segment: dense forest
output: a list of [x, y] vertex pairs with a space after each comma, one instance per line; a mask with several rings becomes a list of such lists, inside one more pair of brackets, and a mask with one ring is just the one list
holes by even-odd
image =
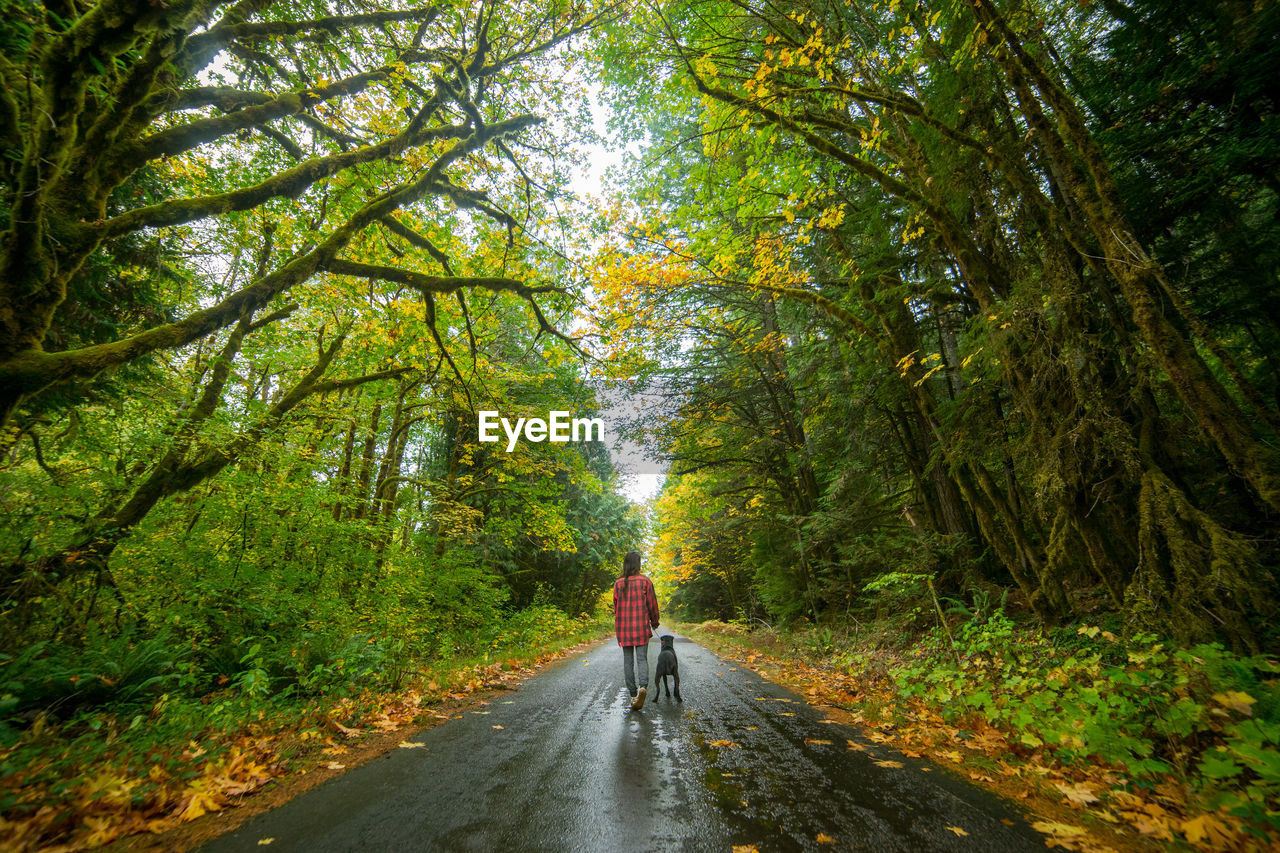
[[671, 4], [647, 13], [639, 52], [618, 47], [608, 74], [626, 132], [651, 141], [651, 158], [633, 172], [629, 230], [615, 239], [600, 277], [617, 351], [644, 353], [624, 366], [660, 378], [684, 409], [653, 432], [674, 463], [659, 509], [662, 550], [680, 574], [678, 599], [691, 613], [790, 620], [848, 613], [886, 575], [931, 576], [950, 592], [1007, 590], [1048, 625], [1103, 610], [1187, 641], [1221, 639], [1242, 650], [1274, 649], [1277, 482], [1277, 182], [1280, 125], [1268, 81], [1280, 74], [1279, 20], [1274, 6], [1166, 3], [972, 3]]
[[568, 239], [553, 204], [566, 179], [556, 163], [555, 137], [572, 117], [570, 87], [561, 104], [541, 97], [571, 71], [555, 52], [592, 21], [585, 14], [485, 4], [476, 9], [350, 10], [215, 3], [154, 8], [101, 4], [61, 35], [53, 7], [9, 21], [6, 49], [30, 65], [8, 64], [4, 345], [5, 436], [4, 635], [7, 647], [172, 630], [216, 660], [261, 634], [287, 645], [304, 629], [410, 639], [421, 653], [454, 646], [501, 608], [556, 604], [574, 614], [590, 609], [637, 530], [602, 444], [542, 445], [511, 455], [476, 442], [476, 410], [591, 409], [592, 393], [579, 387], [576, 344], [558, 330], [573, 304], [573, 273], [560, 270]]
[[[1178, 0], [669, 0], [651, 3], [483, 0], [421, 5], [405, 0], [9, 0], [0, 26], [0, 724], [6, 781], [71, 777], [102, 725], [121, 738], [147, 720], [156, 742], [376, 687], [395, 690], [427, 666], [599, 631], [623, 553], [643, 544], [667, 603], [683, 618], [832, 631], [886, 619], [907, 638], [956, 619], [1010, 613], [1040, 632], [1091, 622], [1116, 637], [1160, 637], [1225, 656], [1275, 654], [1280, 496], [1280, 104], [1280, 5]], [[626, 499], [606, 443], [480, 443], [477, 413], [599, 415], [613, 383], [652, 403], [622, 429], [670, 467], [662, 493], [645, 509]], [[607, 146], [615, 152], [606, 197], [587, 198], [574, 185]], [[1248, 763], [1247, 777], [1280, 793], [1280, 771]], [[73, 831], [74, 813], [46, 820], [45, 839]], [[11, 792], [1, 806], [34, 812], [41, 803]], [[1249, 737], [1274, 751], [1280, 724]]]

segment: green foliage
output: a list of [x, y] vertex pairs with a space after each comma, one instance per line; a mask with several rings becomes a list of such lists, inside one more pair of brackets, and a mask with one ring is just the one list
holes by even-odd
[[[17, 821], [50, 807], [81, 813], [101, 795], [101, 780], [119, 781], [125, 794], [110, 806], [148, 809], [157, 801], [181, 808], [191, 783], [206, 774], [217, 774], [223, 756], [248, 750], [295, 767], [300, 752], [315, 754], [317, 736], [334, 721], [358, 727], [362, 715], [382, 720], [406, 695], [392, 692], [412, 681], [413, 692], [426, 706], [438, 701], [440, 691], [472, 690], [478, 662], [491, 656], [524, 663], [601, 634], [605, 626], [591, 617], [572, 618], [554, 608], [543, 606], [503, 616], [503, 624], [488, 625], [467, 656], [456, 653], [429, 662], [411, 654], [404, 640], [343, 634], [335, 628], [326, 633], [303, 632], [294, 646], [260, 640], [240, 645], [239, 673], [212, 692], [193, 697], [187, 673], [163, 693], [133, 694], [128, 702], [108, 700], [97, 708], [84, 705], [60, 718], [41, 711], [32, 725], [5, 729], [0, 752], [0, 779], [24, 783], [0, 788], [0, 811]], [[25, 672], [50, 672], [50, 664], [30, 661], [20, 664]], [[33, 790], [41, 792], [39, 800], [27, 795]], [[62, 831], [75, 831], [78, 819]], [[9, 660], [2, 673], [18, 662]]]
[[124, 715], [143, 706], [165, 691], [177, 688], [184, 681], [183, 666], [186, 651], [168, 634], [145, 636], [106, 636], [96, 633], [86, 638], [84, 647], [71, 647], [44, 642], [33, 643], [15, 656], [0, 655], [0, 723], [5, 740], [11, 740], [16, 722], [33, 719], [39, 712], [69, 718], [82, 710], [110, 706]]
[[948, 722], [961, 726], [974, 715], [1012, 734], [1020, 749], [1049, 752], [1068, 765], [1101, 762], [1122, 768], [1135, 785], [1155, 784], [1171, 772], [1189, 781], [1208, 805], [1226, 807], [1231, 813], [1254, 824], [1280, 828], [1273, 814], [1280, 803], [1280, 694], [1275, 675], [1280, 669], [1270, 658], [1237, 656], [1216, 643], [1180, 649], [1149, 633], [1123, 639], [1094, 627], [1050, 634], [1018, 625], [999, 609], [988, 617], [975, 616], [955, 633], [959, 664], [946, 636], [936, 630], [918, 647], [915, 659], [892, 670], [900, 696], [921, 698], [938, 708]]
[[[651, 433], [680, 476], [686, 508], [667, 515], [690, 530], [660, 535], [691, 617], [764, 617], [783, 622], [867, 614], [891, 601], [865, 582], [894, 571], [930, 573], [953, 607], [974, 588], [1052, 623], [1092, 613], [1098, 599], [1140, 629], [1172, 627], [1182, 645], [1221, 639], [1240, 652], [1274, 648], [1275, 510], [1280, 504], [1276, 440], [1276, 103], [1267, 86], [1276, 76], [1275, 7], [1152, 0], [1124, 3], [827, 4], [667, 0], [614, 25], [597, 49], [624, 136], [650, 146], [630, 161], [617, 231], [599, 257], [603, 310], [596, 327], [611, 356], [678, 389], [682, 406]], [[1245, 455], [1234, 456], [1223, 431], [1235, 431]]]

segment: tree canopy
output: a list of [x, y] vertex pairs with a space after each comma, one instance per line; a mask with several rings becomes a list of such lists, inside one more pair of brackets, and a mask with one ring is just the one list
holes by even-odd
[[[661, 154], [635, 164], [631, 232], [608, 251], [605, 280], [614, 313], [641, 318], [617, 347], [640, 347], [691, 394], [682, 425], [667, 438], [677, 477], [696, 476], [666, 510], [683, 519], [692, 491], [725, 506], [716, 523], [676, 522], [694, 541], [674, 552], [687, 573], [755, 577], [756, 600], [744, 602], [726, 587], [718, 613], [765, 611], [819, 618], [898, 560], [943, 570], [959, 585], [1014, 583], [1042, 619], [1055, 622], [1093, 606], [1081, 590], [1095, 588], [1135, 620], [1199, 639], [1223, 634], [1252, 647], [1274, 599], [1275, 375], [1269, 362], [1274, 265], [1264, 267], [1277, 203], [1267, 158], [1275, 148], [1274, 102], [1262, 92], [1278, 58], [1264, 37], [1269, 13], [1173, 12], [1175, 4], [1009, 5], [977, 0], [958, 4], [672, 3], [652, 8], [641, 45], [611, 44], [608, 76], [636, 112], [631, 126]], [[1217, 90], [1187, 71], [1155, 87], [1153, 68], [1203, 62], [1210, 51], [1228, 67]], [[1227, 199], [1244, 228], [1205, 229], [1206, 205]], [[1191, 178], [1197, 163], [1233, 177], [1227, 193]], [[1223, 144], [1208, 143], [1207, 122]]]
[[[514, 280], [498, 269], [453, 260], [470, 241], [430, 237], [431, 224], [489, 218], [511, 236], [535, 215], [503, 172], [503, 161], [531, 187], [539, 181], [516, 152], [540, 123], [538, 62], [591, 23], [592, 10], [569, 5], [521, 8], [503, 3], [385, 9], [357, 4], [245, 2], [45, 4], [16, 4], [5, 28], [3, 123], [5, 227], [0, 258], [0, 374], [5, 420], [25, 397], [202, 339], [303, 285], [334, 275], [415, 289], [425, 300], [474, 288], [511, 291], [531, 300], [547, 288]], [[76, 298], [92, 304], [108, 276], [127, 295], [145, 300], [152, 268], [101, 269], [105, 256], [154, 240], [153, 252], [185, 243], [255, 254], [244, 268], [232, 261], [220, 287], [156, 323], [101, 342], [49, 337], [57, 314]]]

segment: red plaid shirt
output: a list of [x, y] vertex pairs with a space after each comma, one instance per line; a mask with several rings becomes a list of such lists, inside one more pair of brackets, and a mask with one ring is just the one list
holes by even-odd
[[633, 646], [647, 643], [652, 633], [651, 629], [659, 626], [659, 613], [655, 590], [651, 581], [642, 574], [616, 580], [613, 590], [616, 634], [619, 646]]

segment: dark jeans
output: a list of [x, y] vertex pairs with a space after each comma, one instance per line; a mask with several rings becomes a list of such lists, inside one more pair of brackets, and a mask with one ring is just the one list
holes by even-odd
[[634, 697], [637, 692], [637, 673], [638, 675], [638, 687], [647, 687], [649, 679], [647, 656], [648, 642], [644, 644], [633, 646], [623, 646], [624, 679], [629, 692]]

